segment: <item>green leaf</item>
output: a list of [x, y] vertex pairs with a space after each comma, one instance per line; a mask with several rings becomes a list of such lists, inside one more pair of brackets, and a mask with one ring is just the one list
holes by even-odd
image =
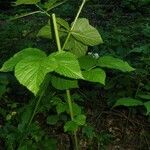
[[127, 97], [128, 98], [122, 98], [118, 99], [113, 107], [120, 106], [125, 106], [129, 107], [134, 106], [139, 106], [143, 105], [143, 102], [137, 99], [135, 99]]
[[74, 118], [74, 122], [75, 122], [79, 125], [84, 125], [86, 122], [86, 116], [81, 114], [82, 115], [79, 115]]
[[18, 150], [28, 150], [28, 146], [26, 145], [24, 145], [20, 147], [19, 146]]
[[65, 90], [73, 88], [78, 88], [78, 81], [76, 80], [74, 80], [62, 77], [56, 76], [52, 76], [51, 80], [52, 86], [56, 88], [57, 89], [61, 90]]
[[146, 93], [140, 93], [136, 96], [142, 99], [149, 100], [150, 100], [150, 93], [148, 92]]
[[37, 94], [44, 79], [47, 73], [50, 72], [54, 71], [54, 70], [57, 66], [57, 65], [54, 59], [44, 56], [40, 58], [35, 57], [31, 56], [33, 57], [29, 57], [25, 59], [24, 59], [17, 64], [15, 68], [15, 75], [16, 77], [22, 85], [26, 86], [28, 89], [36, 95]]
[[49, 11], [54, 8], [66, 2], [68, 0], [49, 0], [48, 2], [44, 3], [44, 7], [48, 10], [46, 11]]
[[55, 73], [56, 72], [61, 75], [71, 78], [76, 79], [83, 79], [83, 78], [80, 68], [77, 58], [72, 53], [68, 52], [56, 52], [58, 53], [54, 53], [49, 56], [50, 57], [55, 58], [58, 65], [59, 66], [55, 69]]
[[58, 103], [56, 107], [57, 113], [60, 114], [64, 112], [68, 109], [68, 105], [65, 103]]
[[44, 26], [39, 30], [39, 31], [37, 35], [39, 37], [50, 39], [52, 39], [52, 30], [50, 25], [48, 24]]
[[97, 61], [97, 60], [92, 57], [87, 55], [87, 56], [80, 57], [78, 60], [81, 68], [85, 70], [89, 70], [94, 67], [96, 67]]
[[71, 37], [67, 44], [66, 43], [65, 49], [68, 50], [78, 57], [84, 56], [86, 53], [88, 49], [88, 47], [79, 41], [78, 42], [75, 38]]
[[50, 0], [44, 3], [44, 8], [48, 9], [47, 10], [51, 8], [52, 6], [53, 8], [53, 5], [59, 0]]
[[18, 0], [16, 1], [16, 5], [28, 4], [26, 5], [31, 4], [38, 4], [36, 3], [40, 2], [40, 0]]
[[88, 20], [84, 18], [79, 18], [76, 23], [72, 31], [71, 32], [72, 35], [78, 40], [86, 45], [88, 45], [92, 46], [97, 45], [101, 43], [103, 43], [103, 41], [99, 33], [95, 28], [90, 25]]
[[57, 23], [58, 24], [68, 30], [70, 30], [70, 26], [69, 26], [68, 22], [61, 18], [58, 18], [56, 19]]
[[[80, 115], [81, 113], [81, 107], [75, 103], [73, 103], [72, 106], [74, 116]], [[67, 111], [68, 114], [70, 114], [69, 108]]]
[[117, 58], [115, 58], [111, 56], [102, 56], [104, 57], [100, 57], [98, 60], [98, 64], [97, 65], [101, 67], [112, 68], [110, 69], [115, 69], [119, 70], [123, 72], [128, 72], [136, 70], [130, 66], [127, 62]]
[[94, 131], [94, 128], [90, 126], [84, 126], [82, 130], [83, 135], [87, 135], [85, 136], [89, 139], [93, 139], [96, 135]]
[[150, 101], [146, 102], [145, 101], [144, 105], [147, 110], [147, 116], [150, 112]]
[[84, 71], [82, 72], [83, 76], [85, 79], [85, 80], [93, 82], [97, 82], [101, 84], [105, 85], [105, 83], [106, 75], [104, 70], [99, 68], [96, 68], [88, 71]]
[[[37, 35], [37, 37], [40, 37], [48, 39], [53, 39], [53, 30], [51, 24], [53, 23], [49, 22], [48, 24], [42, 27], [39, 31]], [[65, 29], [61, 29], [59, 24], [57, 24], [58, 29], [59, 33], [59, 37], [62, 37], [66, 35], [67, 34], [63, 31], [67, 31]]]
[[48, 116], [47, 119], [47, 124], [51, 125], [55, 125], [59, 120], [59, 119], [58, 115], [50, 115], [52, 116]]
[[[45, 150], [57, 150], [57, 140], [52, 138], [48, 138], [45, 140], [42, 139], [41, 141], [42, 149]], [[37, 144], [36, 143], [36, 145], [37, 145]], [[30, 149], [29, 148], [29, 150], [30, 150]], [[37, 149], [36, 148], [36, 150], [37, 150]]]
[[73, 121], [67, 121], [64, 126], [64, 131], [66, 132], [69, 131], [67, 132], [72, 132], [77, 131], [78, 127], [78, 125]]
[[24, 49], [21, 51], [17, 53], [11, 58], [5, 62], [0, 70], [0, 71], [4, 72], [13, 71], [14, 68], [18, 62], [27, 57], [33, 57], [31, 56], [36, 57], [45, 57], [46, 55], [44, 52], [36, 48], [28, 48]]

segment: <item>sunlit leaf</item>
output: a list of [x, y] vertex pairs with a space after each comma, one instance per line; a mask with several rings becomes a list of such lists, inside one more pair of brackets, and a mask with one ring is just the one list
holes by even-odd
[[40, 57], [38, 58], [34, 57], [31, 57], [24, 59], [17, 64], [15, 68], [15, 75], [17, 79], [18, 79], [21, 84], [25, 86], [36, 95], [38, 92], [40, 88], [40, 86], [44, 80], [45, 77], [48, 72], [52, 72], [57, 66], [56, 62], [54, 60], [47, 57]]
[[90, 25], [88, 20], [85, 18], [79, 18], [76, 23], [72, 31], [71, 32], [72, 35], [78, 40], [86, 45], [88, 45], [92, 46], [97, 45], [101, 43], [103, 43], [103, 41], [100, 34], [99, 33], [94, 27]]
[[55, 58], [58, 65], [59, 66], [55, 69], [55, 73], [56, 72], [61, 75], [71, 78], [78, 79], [83, 79], [83, 78], [80, 68], [77, 58], [72, 53], [68, 52], [56, 52], [58, 53], [54, 53], [49, 56], [50, 57]]
[[24, 49], [21, 51], [17, 53], [3, 64], [2, 69], [1, 67], [0, 71], [4, 72], [13, 71], [14, 68], [18, 62], [27, 57], [32, 57], [33, 55], [34, 59], [36, 57], [46, 57], [46, 54], [42, 51], [36, 48], [27, 48], [25, 49]]

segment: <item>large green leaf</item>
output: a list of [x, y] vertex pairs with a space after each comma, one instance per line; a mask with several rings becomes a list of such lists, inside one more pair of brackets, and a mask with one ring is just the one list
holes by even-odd
[[85, 80], [93, 82], [97, 82], [102, 84], [105, 85], [105, 80], [106, 76], [105, 71], [99, 68], [96, 68], [88, 71], [84, 71], [82, 72], [83, 76], [85, 79]]
[[30, 4], [37, 4], [37, 3], [41, 1], [39, 0], [17, 0], [16, 3], [16, 5], [27, 4], [27, 5]]
[[147, 110], [147, 116], [150, 112], [150, 101], [146, 102], [145, 101], [144, 105]]
[[111, 56], [102, 56], [104, 57], [100, 57], [98, 60], [98, 66], [103, 67], [114, 69], [115, 69], [119, 70], [123, 72], [128, 72], [136, 70], [130, 66], [127, 62], [117, 58], [115, 58]]
[[89, 70], [94, 67], [96, 67], [97, 61], [96, 59], [91, 56], [87, 55], [82, 57], [81, 57], [78, 59], [81, 69], [88, 70]]
[[88, 47], [84, 44], [72, 37], [71, 37], [67, 44], [66, 45], [65, 49], [68, 50], [78, 57], [84, 56], [86, 53], [88, 49]]
[[76, 23], [72, 31], [71, 32], [71, 33], [76, 39], [80, 41], [86, 45], [88, 45], [92, 46], [97, 45], [101, 43], [103, 43], [103, 41], [99, 33], [94, 27], [90, 25], [88, 20], [85, 18], [79, 18]]
[[83, 78], [80, 68], [77, 58], [73, 54], [69, 52], [66, 52], [62, 51], [64, 52], [57, 52], [50, 55], [49, 57], [55, 58], [58, 65], [58, 66], [55, 70], [55, 72], [59, 73], [59, 74], [70, 78], [79, 79], [83, 79]]
[[40, 58], [34, 57], [29, 57], [24, 59], [17, 64], [15, 68], [15, 75], [16, 77], [22, 85], [26, 86], [28, 89], [36, 95], [37, 94], [44, 79], [46, 74], [49, 72], [55, 71], [53, 70], [58, 66], [53, 58], [45, 57], [44, 56]]
[[56, 89], [63, 90], [74, 88], [78, 88], [78, 81], [76, 80], [74, 80], [62, 77], [56, 76], [52, 76], [51, 81], [51, 82], [54, 88], [55, 86]]
[[31, 56], [36, 57], [46, 57], [46, 54], [42, 51], [36, 48], [28, 48], [24, 49], [21, 51], [17, 53], [3, 64], [2, 69], [1, 67], [0, 71], [4, 72], [13, 71], [14, 68], [18, 62], [27, 57], [33, 57]]
[[124, 97], [126, 98], [121, 98], [117, 100], [114, 106], [114, 107], [119, 106], [128, 106], [126, 107], [135, 106], [139, 106], [143, 105], [143, 102], [137, 99], [130, 98], [128, 97]]

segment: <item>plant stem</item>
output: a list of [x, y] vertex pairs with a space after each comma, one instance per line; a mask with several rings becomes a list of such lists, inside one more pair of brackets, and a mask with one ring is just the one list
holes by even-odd
[[[54, 28], [56, 39], [57, 47], [59, 52], [62, 51], [60, 42], [59, 35], [58, 31], [56, 18], [55, 14], [52, 14], [52, 16]], [[74, 117], [72, 104], [70, 92], [70, 90], [66, 90], [67, 100], [69, 107], [70, 114], [71, 120], [74, 120]], [[76, 150], [79, 150], [78, 145], [78, 141], [76, 131], [74, 131], [74, 135], [75, 147]]]
[[63, 45], [62, 49], [63, 51], [71, 35], [71, 31], [73, 30], [79, 16], [86, 1], [87, 0], [83, 0], [81, 5], [80, 6], [74, 21], [69, 32], [65, 41]]
[[29, 16], [34, 14], [43, 13], [43, 11], [35, 11], [33, 12], [32, 12], [20, 15], [21, 16], [17, 16], [9, 20], [10, 21], [11, 21], [25, 17]]
[[59, 33], [58, 31], [56, 18], [55, 14], [52, 14], [52, 16], [54, 28], [56, 41], [59, 53], [61, 50], [61, 46], [60, 42]]
[[39, 105], [43, 96], [45, 91], [43, 90], [41, 94], [40, 95], [39, 99], [37, 101], [34, 109], [31, 117], [27, 126], [28, 128], [32, 122], [33, 119], [37, 111]]
[[34, 5], [38, 8], [49, 17], [51, 17], [49, 13], [42, 8], [37, 4]]
[[[74, 117], [73, 110], [71, 97], [70, 90], [66, 90], [67, 100], [69, 107], [70, 114], [72, 122], [74, 119]], [[78, 141], [77, 135], [75, 130], [74, 132], [74, 137], [76, 150], [79, 150]]]

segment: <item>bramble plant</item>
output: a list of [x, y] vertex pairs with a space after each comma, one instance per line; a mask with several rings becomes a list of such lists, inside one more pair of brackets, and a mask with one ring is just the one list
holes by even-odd
[[[87, 0], [83, 0], [80, 6], [76, 16], [74, 20], [71, 25], [65, 20], [61, 18], [56, 17], [55, 13], [51, 14], [49, 12], [50, 10], [66, 2], [66, 0], [62, 1], [56, 0], [49, 1], [43, 4], [40, 3], [40, 0], [17, 0], [15, 5], [35, 5], [39, 10], [30, 13], [14, 18], [16, 19], [31, 15], [38, 13], [48, 16], [47, 24], [40, 29], [36, 37], [51, 39], [55, 39], [57, 47], [57, 51], [47, 55], [46, 53], [39, 49], [30, 47], [22, 50], [14, 55], [14, 56], [4, 63], [0, 71], [5, 72], [14, 71], [15, 76], [19, 82], [23, 85], [35, 95], [38, 99], [30, 119], [26, 126], [27, 129], [31, 124], [35, 115], [38, 111], [38, 106], [41, 101], [46, 88], [49, 84], [48, 79], [50, 80], [52, 86], [57, 89], [66, 91], [67, 104], [59, 102], [55, 105], [58, 113], [68, 112], [69, 107], [69, 111], [71, 120], [65, 122], [64, 131], [67, 132], [72, 133], [74, 136], [75, 149], [78, 150], [79, 148], [78, 140], [77, 136], [77, 132], [80, 126], [86, 125], [86, 117], [80, 110], [77, 114], [76, 112], [79, 106], [77, 106], [71, 97], [70, 90], [75, 88], [79, 88], [78, 83], [79, 80], [84, 80], [88, 82], [96, 82], [105, 85], [106, 74], [103, 68], [117, 69], [123, 72], [130, 72], [135, 70], [126, 62], [118, 58], [113, 57], [109, 55], [97, 58], [97, 59], [87, 54], [88, 50], [88, 46], [93, 46], [98, 45], [103, 43], [102, 38], [97, 29], [90, 25], [89, 20], [85, 18], [79, 18], [81, 11]], [[57, 116], [51, 116], [47, 121], [52, 124], [51, 122], [53, 119], [54, 125], [57, 121]], [[20, 143], [19, 148], [21, 148], [24, 137]]]

